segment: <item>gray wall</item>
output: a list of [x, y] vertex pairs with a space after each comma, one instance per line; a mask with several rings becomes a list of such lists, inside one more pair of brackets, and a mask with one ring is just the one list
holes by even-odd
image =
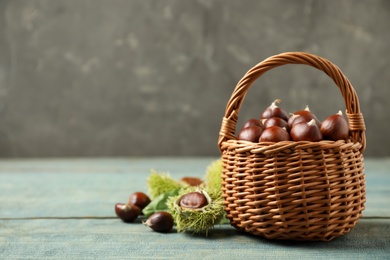
[[[325, 57], [338, 65], [354, 86], [360, 98], [361, 108], [366, 120], [368, 145], [365, 156], [390, 156], [390, 140], [387, 136], [390, 126], [390, 78], [389, 67], [390, 39], [390, 0], [355, 1], [339, 0], [322, 1], [306, 0], [289, 1], [227, 0], [140, 0], [136, 1], [112, 0], [0, 0], [0, 157], [90, 156], [187, 156], [192, 155], [201, 156], [218, 155], [217, 138], [225, 106], [236, 84], [248, 69], [269, 56], [286, 51], [306, 51]], [[257, 81], [250, 90], [240, 113], [240, 122], [251, 117], [258, 117], [262, 110], [275, 98], [282, 98], [285, 110], [292, 111], [303, 108], [307, 103], [320, 118], [346, 108], [334, 83], [321, 72], [306, 66], [290, 65], [272, 70]]]

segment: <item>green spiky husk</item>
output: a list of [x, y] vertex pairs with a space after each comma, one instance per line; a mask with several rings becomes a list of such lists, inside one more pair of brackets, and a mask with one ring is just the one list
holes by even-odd
[[223, 217], [224, 213], [223, 208], [223, 199], [219, 196], [215, 197], [215, 196], [207, 191], [208, 189], [203, 189], [209, 196], [211, 200], [209, 204], [201, 209], [197, 210], [186, 209], [182, 209], [178, 204], [179, 199], [184, 195], [190, 192], [200, 190], [196, 187], [187, 187], [180, 190], [178, 196], [170, 197], [167, 203], [169, 209], [174, 219], [178, 232], [185, 232], [189, 231], [195, 233], [204, 233], [208, 234], [208, 231], [221, 221]]
[[152, 199], [153, 199], [164, 193], [175, 191], [181, 189], [184, 185], [178, 181], [172, 178], [168, 173], [164, 173], [158, 172], [151, 170], [150, 176], [148, 177], [147, 182], [149, 193]]
[[207, 167], [206, 172], [205, 178], [206, 182], [206, 186], [210, 194], [214, 196], [218, 197], [222, 196], [222, 189], [221, 191], [222, 185], [222, 160], [221, 158], [216, 160], [215, 160]]

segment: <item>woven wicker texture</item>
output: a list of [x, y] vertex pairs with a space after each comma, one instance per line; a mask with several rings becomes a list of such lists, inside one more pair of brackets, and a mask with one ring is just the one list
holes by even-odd
[[[363, 160], [363, 152], [366, 145], [364, 120], [356, 93], [349, 81], [338, 68], [328, 60], [311, 54], [299, 52], [290, 52], [273, 56], [261, 62], [248, 71], [238, 83], [227, 105], [221, 127], [218, 144], [221, 152], [223, 161], [222, 188], [226, 214], [232, 226], [256, 235], [272, 239], [313, 240], [329, 241], [348, 232], [356, 225], [364, 210], [365, 196], [365, 184]], [[286, 64], [306, 64], [322, 71], [332, 78], [340, 90], [345, 102], [350, 132], [348, 140], [311, 142], [302, 141], [300, 142], [290, 141], [274, 143], [255, 143], [237, 140], [235, 134], [239, 111], [246, 94], [252, 83], [268, 70]]]

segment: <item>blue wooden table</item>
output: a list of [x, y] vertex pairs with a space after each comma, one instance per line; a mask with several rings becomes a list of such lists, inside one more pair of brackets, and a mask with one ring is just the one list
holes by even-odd
[[146, 181], [151, 169], [168, 172], [176, 179], [186, 176], [204, 177], [206, 167], [216, 158], [146, 158], [114, 159], [60, 159], [0, 160], [0, 259], [186, 259], [353, 259], [390, 259], [390, 159], [366, 159], [367, 202], [363, 216], [355, 228], [349, 233], [330, 242], [308, 242], [274, 241], [239, 232], [229, 225], [220, 225], [210, 232], [208, 237], [183, 233], [177, 233], [175, 229], [167, 234], [157, 233], [141, 224], [142, 218], [137, 219], [134, 223], [126, 224], [115, 217], [114, 204], [118, 202], [126, 202], [129, 195], [135, 191], [147, 191]]

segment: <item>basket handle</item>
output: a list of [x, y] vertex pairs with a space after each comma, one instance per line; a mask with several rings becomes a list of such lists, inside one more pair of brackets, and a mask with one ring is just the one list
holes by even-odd
[[303, 52], [285, 52], [268, 58], [256, 65], [246, 73], [242, 79], [237, 84], [226, 107], [219, 136], [218, 145], [221, 152], [222, 150], [222, 143], [228, 140], [236, 139], [235, 134], [239, 111], [248, 90], [254, 81], [270, 69], [287, 64], [303, 64], [311, 66], [324, 72], [333, 80], [340, 90], [346, 105], [346, 114], [348, 119], [350, 130], [350, 136], [354, 142], [360, 142], [362, 146], [359, 151], [363, 152], [366, 146], [365, 130], [366, 130], [362, 113], [360, 111], [360, 104], [356, 93], [351, 84], [338, 67], [328, 60], [315, 55]]

